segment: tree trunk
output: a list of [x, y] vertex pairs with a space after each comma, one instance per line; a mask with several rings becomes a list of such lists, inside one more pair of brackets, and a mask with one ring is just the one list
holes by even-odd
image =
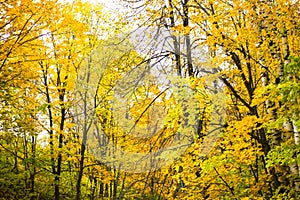
[[36, 198], [34, 195], [35, 189], [35, 179], [36, 169], [35, 165], [36, 153], [36, 139], [33, 135], [31, 138], [31, 141], [32, 139], [31, 144], [32, 146], [31, 151], [33, 159], [32, 160], [32, 164], [33, 168], [31, 172], [30, 173], [30, 181], [31, 185], [30, 192], [32, 194], [31, 198], [32, 200]]
[[[284, 26], [284, 30], [281, 37], [282, 43], [281, 45], [283, 54], [283, 65], [280, 69], [280, 71], [279, 75], [282, 77], [280, 77], [283, 81], [284, 77], [284, 66], [287, 66], [290, 62], [290, 58], [289, 60], [290, 53], [288, 41], [287, 32], [286, 28]], [[291, 120], [287, 122], [287, 132], [293, 134], [289, 135], [289, 138], [292, 137], [294, 138], [295, 145], [298, 145], [299, 143], [299, 135], [298, 128], [295, 122], [295, 120]], [[297, 162], [290, 164], [290, 168], [291, 172], [294, 176], [299, 178], [300, 174], [299, 163]], [[297, 193], [298, 192], [300, 191], [300, 183], [297, 178], [296, 181], [294, 178], [294, 187]], [[290, 74], [287, 75], [287, 76], [288, 81], [289, 80], [291, 79]], [[295, 157], [298, 157], [298, 155], [295, 155]]]
[[[189, 31], [187, 31], [184, 36], [185, 39], [186, 51], [187, 69], [189, 78], [194, 76], [194, 73], [192, 59], [191, 42], [190, 35]], [[181, 3], [183, 3], [183, 27], [188, 28], [189, 24], [189, 9], [187, 3], [188, 5], [189, 0], [185, 0]]]
[[89, 121], [88, 118], [88, 87], [87, 87], [90, 81], [90, 79], [91, 71], [90, 71], [92, 59], [91, 55], [90, 54], [89, 61], [87, 68], [87, 75], [85, 89], [83, 99], [83, 114], [84, 118], [82, 142], [81, 144], [80, 159], [79, 169], [76, 186], [76, 200], [79, 200], [81, 197], [81, 183], [83, 175], [84, 165], [85, 152], [87, 143], [87, 135], [92, 123], [92, 121]]
[[[180, 44], [176, 36], [172, 33], [172, 37], [171, 35], [173, 41], [174, 51], [175, 63], [178, 76], [181, 77], [182, 75], [182, 70], [181, 63], [180, 58], [181, 60], [180, 51]], [[174, 26], [175, 27], [174, 7], [173, 6], [172, 0], [168, 0], [168, 4], [169, 4], [167, 7], [169, 6], [171, 10], [169, 14], [170, 24], [170, 26], [171, 30]]]

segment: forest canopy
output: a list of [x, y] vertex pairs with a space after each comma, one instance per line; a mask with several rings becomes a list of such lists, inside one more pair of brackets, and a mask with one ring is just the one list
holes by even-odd
[[115, 0], [113, 6], [102, 3], [76, 0], [72, 1], [42, 0], [0, 0], [0, 199], [92, 199], [146, 199], [153, 200], [176, 199], [298, 199], [300, 195], [299, 117], [300, 113], [300, 2], [295, 0], [204, 0]]

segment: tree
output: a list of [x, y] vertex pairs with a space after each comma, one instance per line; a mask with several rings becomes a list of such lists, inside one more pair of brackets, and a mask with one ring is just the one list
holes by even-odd
[[[20, 185], [19, 189], [25, 192], [16, 193], [12, 190], [2, 194], [10, 198], [14, 198], [29, 196], [33, 199], [36, 195], [35, 182], [36, 171], [40, 161], [37, 161], [37, 151], [36, 147], [38, 134], [41, 130], [37, 121], [33, 120], [38, 116], [38, 110], [33, 109], [39, 107], [37, 98], [38, 92], [35, 87], [35, 84], [38, 79], [36, 72], [38, 70], [37, 63], [46, 58], [42, 57], [37, 54], [44, 45], [43, 38], [47, 33], [46, 27], [52, 27], [51, 20], [56, 21], [58, 16], [52, 15], [48, 10], [56, 10], [57, 4], [53, 1], [42, 1], [38, 2], [20, 1], [5, 1], [1, 3], [1, 12], [4, 14], [1, 18], [1, 50], [2, 54], [1, 61], [1, 91], [3, 91], [3, 95], [1, 95], [1, 102], [3, 107], [1, 117], [1, 127], [4, 138], [1, 138], [2, 150], [10, 154], [9, 158], [14, 160], [14, 165], [17, 171], [5, 177], [8, 178], [14, 174], [21, 177], [16, 179], [17, 183], [12, 182], [12, 185]], [[24, 191], [19, 183], [24, 178], [25, 184]], [[20, 176], [23, 172], [24, 177]]]
[[[296, 8], [297, 3], [290, 1], [246, 1], [218, 2], [182, 1], [155, 2], [157, 6], [148, 1], [138, 1], [139, 6], [146, 7], [146, 12], [141, 12], [151, 20], [147, 20], [151, 25], [161, 27], [166, 26], [184, 36], [185, 44], [189, 45], [188, 38], [198, 42], [198, 48], [206, 49], [207, 56], [205, 56], [206, 62], [199, 63], [206, 67], [210, 64], [214, 67], [210, 70], [218, 73], [219, 79], [225, 84], [228, 95], [227, 106], [227, 116], [226, 121], [238, 130], [240, 130], [239, 124], [250, 119], [256, 122], [247, 130], [242, 133], [247, 135], [239, 138], [251, 136], [246, 144], [251, 144], [251, 149], [246, 148], [244, 152], [252, 151], [257, 152], [255, 158], [250, 165], [254, 165], [252, 175], [255, 179], [264, 177], [266, 182], [271, 181], [268, 191], [264, 191], [260, 195], [267, 198], [281, 194], [293, 193], [291, 184], [295, 179], [288, 180], [290, 172], [288, 166], [282, 166], [270, 167], [265, 165], [267, 156], [271, 149], [281, 146], [283, 141], [287, 140], [288, 136], [283, 139], [283, 127], [275, 124], [279, 120], [278, 110], [282, 102], [273, 100], [269, 95], [257, 97], [262, 88], [268, 88], [271, 92], [273, 84], [280, 84], [283, 79], [283, 67], [289, 63], [289, 56], [298, 54], [297, 46], [299, 34], [297, 26], [299, 18], [299, 12]], [[236, 192], [237, 188], [232, 188], [216, 167], [214, 172], [227, 187], [228, 194], [235, 196], [242, 192]], [[201, 74], [195, 72], [209, 71], [194, 65], [193, 73], [200, 78]], [[220, 147], [221, 151], [220, 157], [224, 156], [229, 151], [231, 144], [224, 147]], [[179, 43], [174, 40], [175, 57], [179, 57], [175, 50]], [[187, 49], [185, 56], [189, 67], [189, 54]], [[177, 61], [176, 69], [185, 66]], [[261, 148], [263, 155], [259, 154], [256, 148]], [[229, 134], [233, 134], [233, 129], [227, 128]], [[232, 145], [236, 143], [242, 146], [238, 141], [231, 141]], [[272, 180], [267, 179], [268, 175], [272, 175]], [[247, 176], [249, 175], [240, 174], [240, 177]], [[260, 105], [261, 100], [266, 103]], [[218, 194], [214, 190], [214, 195]], [[237, 156], [234, 160], [238, 160]]]
[[107, 13], [102, 7], [79, 1], [64, 3], [55, 0], [27, 1], [6, 0], [0, 3], [0, 10], [3, 15], [0, 19], [0, 153], [0, 197], [7, 199], [95, 199], [100, 198], [121, 199], [295, 199], [299, 197], [299, 89], [299, 3], [294, 1], [235, 0], [231, 1], [157, 0], [119, 1], [126, 6], [131, 18]]

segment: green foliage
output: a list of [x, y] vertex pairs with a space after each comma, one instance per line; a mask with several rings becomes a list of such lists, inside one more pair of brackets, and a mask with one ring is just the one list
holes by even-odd
[[292, 144], [283, 144], [280, 146], [278, 146], [274, 148], [269, 152], [267, 157], [266, 158], [267, 160], [266, 167], [273, 167], [278, 165], [281, 166], [289, 165], [293, 163], [298, 162], [300, 161], [299, 158], [295, 157], [299, 151], [299, 146], [296, 146]]

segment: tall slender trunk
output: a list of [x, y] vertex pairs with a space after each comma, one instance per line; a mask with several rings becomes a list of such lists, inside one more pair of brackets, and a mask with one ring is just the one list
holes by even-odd
[[[172, 33], [172, 37], [171, 35], [173, 42], [174, 50], [175, 64], [178, 76], [181, 77], [182, 75], [181, 59], [180, 50], [180, 44], [176, 36]], [[174, 9], [172, 0], [168, 0], [168, 2], [170, 9], [171, 10], [169, 14], [170, 24], [170, 25], [171, 30], [174, 26], [175, 28], [175, 22]]]
[[[194, 74], [192, 59], [191, 43], [190, 34], [188, 30], [184, 35], [185, 42], [186, 48], [186, 52], [187, 66], [188, 76], [193, 78]], [[185, 0], [181, 3], [183, 3], [183, 27], [188, 28], [189, 24], [189, 9], [188, 4], [189, 0]]]
[[31, 151], [33, 159], [32, 160], [32, 171], [30, 171], [30, 184], [31, 182], [30, 193], [32, 194], [31, 198], [32, 200], [36, 198], [33, 194], [34, 194], [35, 190], [35, 181], [36, 169], [35, 165], [36, 153], [36, 140], [35, 136], [31, 136]]
[[[279, 72], [280, 78], [280, 79], [284, 79], [284, 66], [288, 65], [290, 62], [290, 58], [289, 60], [290, 53], [288, 41], [288, 34], [286, 28], [285, 26], [283, 31], [281, 39], [282, 43], [281, 45], [283, 54], [283, 63], [281, 68], [280, 69], [280, 74]], [[294, 138], [294, 141], [297, 146], [299, 143], [299, 133], [298, 128], [295, 122], [295, 120], [289, 120], [286, 124], [287, 132], [292, 134], [289, 134], [289, 138], [292, 137]], [[298, 162], [293, 162], [295, 163], [290, 164], [290, 168], [291, 172], [295, 177], [299, 177], [300, 173], [299, 164]], [[299, 192], [300, 190], [300, 182], [294, 180], [294, 187], [297, 192]], [[289, 80], [292, 79], [291, 78], [289, 74], [287, 76], [288, 81]], [[295, 157], [298, 157], [298, 155], [295, 155]], [[291, 117], [295, 117], [295, 114], [294, 116]]]
[[87, 75], [85, 89], [83, 99], [83, 114], [84, 120], [83, 129], [83, 133], [81, 145], [80, 158], [79, 169], [76, 186], [76, 200], [79, 200], [81, 197], [81, 183], [83, 175], [84, 165], [85, 153], [87, 142], [87, 138], [88, 132], [92, 124], [92, 121], [89, 121], [88, 116], [88, 84], [90, 83], [91, 69], [92, 56], [90, 55], [88, 64], [87, 69]]
[[52, 109], [51, 105], [52, 101], [50, 95], [49, 87], [48, 82], [48, 76], [47, 78], [48, 72], [48, 66], [44, 66], [43, 63], [40, 63], [43, 73], [43, 83], [45, 87], [45, 91], [47, 107], [48, 114], [49, 120], [49, 131], [48, 129], [49, 137], [49, 141], [51, 160], [51, 165], [52, 173], [54, 174], [56, 173], [54, 157], [53, 154], [54, 154], [53, 133], [54, 135], [53, 131], [54, 127]]
[[[66, 118], [66, 111], [64, 99], [65, 95], [65, 89], [61, 88], [57, 91], [59, 92], [59, 97], [61, 109], [60, 112], [61, 117], [60, 124], [60, 132], [58, 138], [58, 151], [57, 168], [55, 176], [55, 200], [59, 200], [60, 196], [60, 180], [62, 164], [62, 155], [61, 150], [63, 146], [63, 136], [64, 126]], [[60, 78], [60, 73], [58, 73], [58, 79], [61, 79]], [[61, 85], [60, 80], [58, 80], [59, 84], [57, 85]], [[63, 85], [64, 87], [64, 84]]]

